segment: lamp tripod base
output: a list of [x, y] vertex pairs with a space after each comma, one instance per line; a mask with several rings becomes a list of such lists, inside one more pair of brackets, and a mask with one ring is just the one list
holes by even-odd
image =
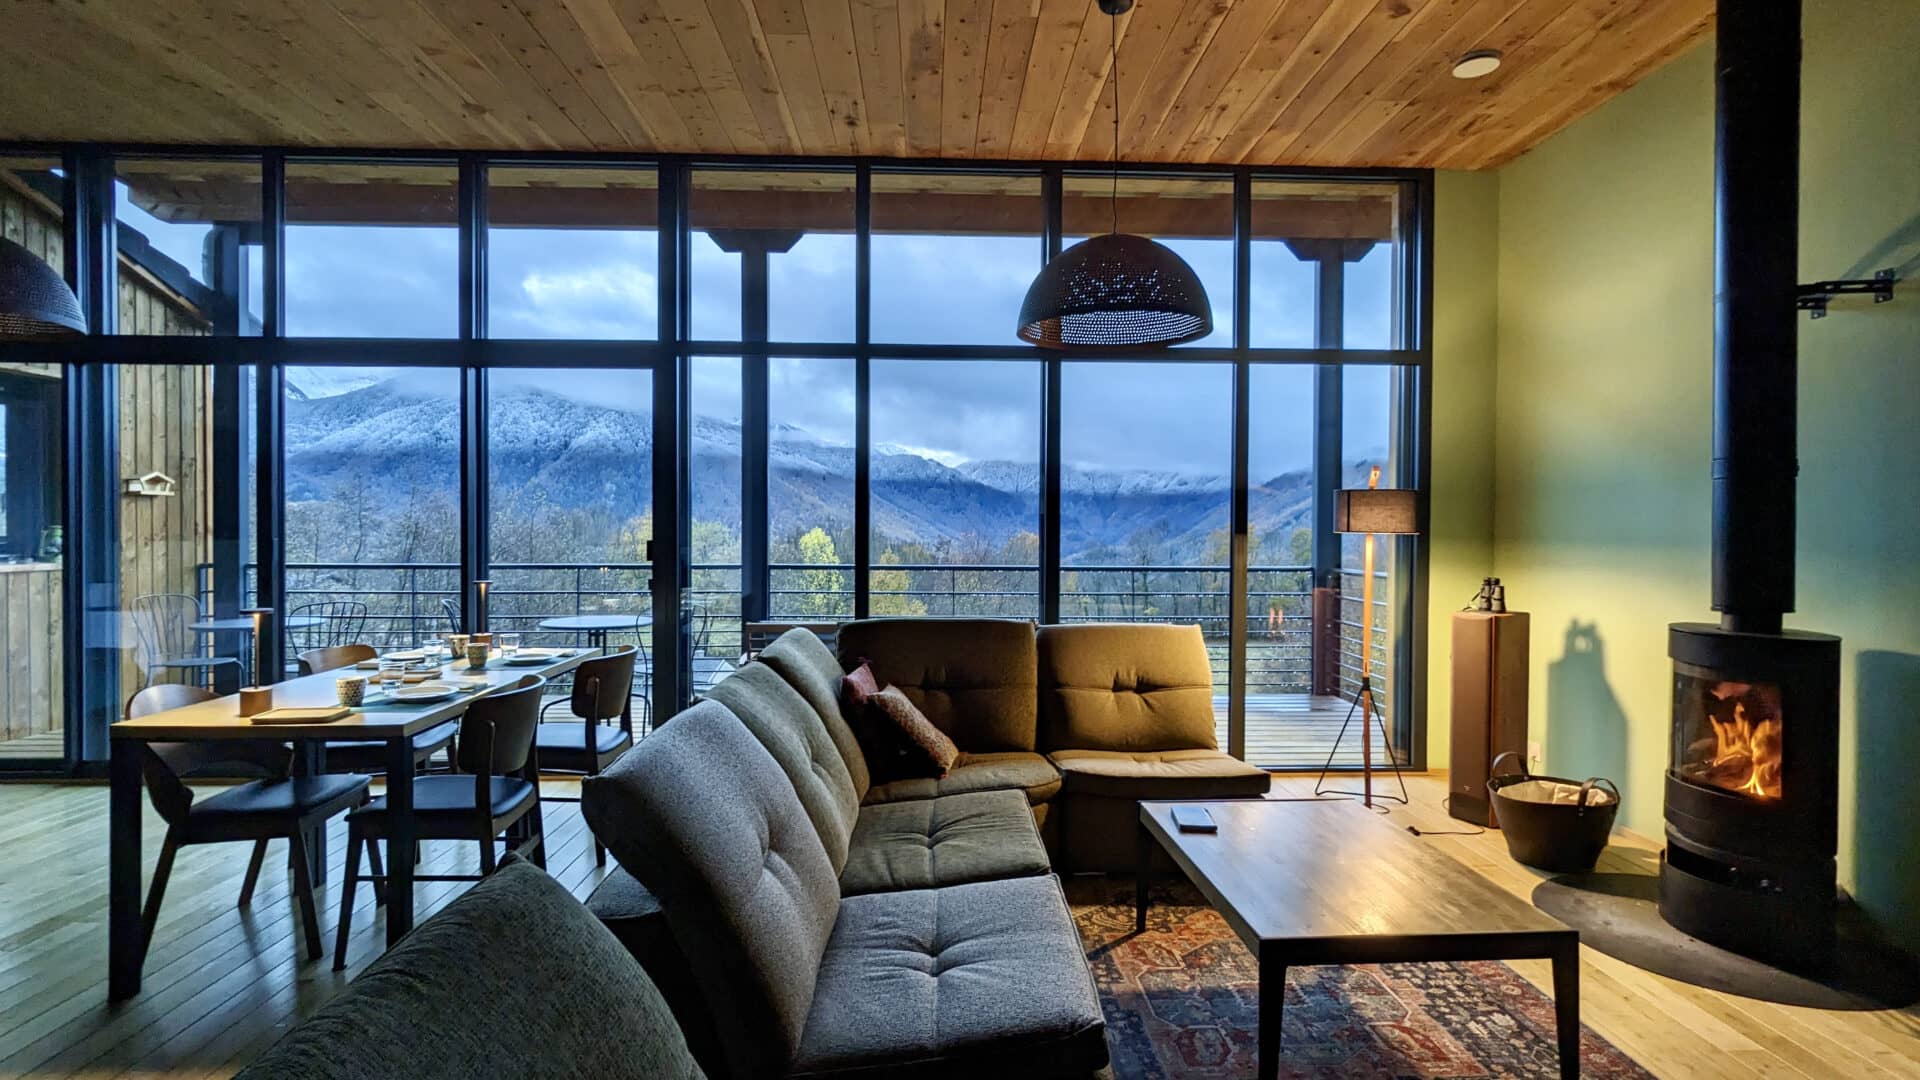
[[[1314, 795], [1344, 795], [1360, 797], [1370, 809], [1376, 800], [1394, 801], [1406, 806], [1410, 801], [1398, 763], [1392, 752], [1391, 742], [1372, 690], [1370, 676], [1364, 676], [1361, 682], [1314, 789]], [[1355, 709], [1362, 714], [1363, 790], [1359, 791], [1326, 788], [1325, 784], [1336, 756], [1354, 717]], [[1376, 722], [1387, 750], [1386, 756], [1400, 791], [1398, 796], [1373, 791], [1373, 767], [1369, 726]]]

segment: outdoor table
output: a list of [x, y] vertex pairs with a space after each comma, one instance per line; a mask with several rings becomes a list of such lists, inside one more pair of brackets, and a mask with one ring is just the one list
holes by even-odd
[[640, 630], [651, 625], [651, 617], [647, 615], [625, 614], [584, 615], [562, 616], [545, 619], [538, 624], [538, 629], [548, 631], [583, 633], [589, 646], [604, 649], [608, 643], [608, 637], [611, 632], [628, 632]]

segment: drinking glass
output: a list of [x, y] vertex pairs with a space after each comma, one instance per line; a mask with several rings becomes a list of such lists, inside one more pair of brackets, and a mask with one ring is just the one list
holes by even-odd
[[402, 661], [382, 660], [379, 670], [380, 680], [383, 692], [390, 695], [399, 690], [404, 683], [405, 663]]
[[515, 656], [519, 650], [520, 640], [520, 633], [502, 633], [497, 635], [500, 651], [503, 657], [508, 658]]

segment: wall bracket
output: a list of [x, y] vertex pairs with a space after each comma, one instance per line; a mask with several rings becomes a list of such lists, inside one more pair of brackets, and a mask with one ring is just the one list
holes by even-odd
[[1829, 301], [1838, 295], [1872, 295], [1875, 304], [1893, 300], [1895, 273], [1894, 269], [1881, 269], [1871, 279], [1846, 279], [1822, 281], [1798, 286], [1797, 307], [1810, 313], [1810, 319], [1820, 319], [1826, 317]]

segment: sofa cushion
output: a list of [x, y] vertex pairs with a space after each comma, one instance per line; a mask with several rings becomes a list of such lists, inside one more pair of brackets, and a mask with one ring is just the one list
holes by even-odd
[[1102, 1014], [1078, 936], [1056, 879], [1049, 875], [925, 890], [872, 894], [846, 898], [820, 967], [819, 992], [793, 1070], [799, 1077], [853, 1073], [865, 1077], [1055, 1077], [1088, 1075], [1108, 1062]]
[[699, 960], [693, 967], [734, 1076], [781, 1075], [797, 1050], [814, 995], [816, 974], [839, 908], [839, 884], [820, 839], [781, 767], [735, 715], [717, 701], [703, 701], [658, 728], [603, 773], [583, 780], [582, 811], [594, 833], [661, 903], [682, 954]]
[[1043, 626], [1038, 633], [1039, 697], [1042, 748], [1147, 751], [1183, 749], [1217, 749], [1212, 677], [1208, 653], [1198, 626], [1135, 624], [1076, 624]]
[[1049, 860], [1023, 793], [1014, 791], [982, 791], [863, 807], [854, 830], [849, 859], [839, 879], [843, 896], [870, 892], [933, 888], [976, 881], [1043, 874], [1049, 870]]
[[886, 780], [913, 777], [942, 777], [950, 771], [959, 758], [959, 748], [917, 708], [898, 688], [890, 686], [867, 698], [867, 721], [874, 729], [874, 749], [884, 754], [884, 761], [874, 761], [878, 773]]
[[1024, 793], [1030, 805], [1038, 805], [1053, 797], [1061, 788], [1060, 772], [1044, 756], [1031, 752], [963, 753], [946, 776], [902, 779], [876, 785], [870, 789], [865, 805], [929, 798], [974, 791], [1017, 790]]
[[822, 841], [836, 875], [844, 865], [859, 801], [844, 759], [813, 707], [768, 665], [751, 661], [716, 683], [705, 696], [724, 705], [751, 731], [785, 772]]
[[534, 866], [510, 855], [498, 870], [422, 924], [310, 1018], [299, 1024], [238, 1075], [251, 1080], [357, 1080], [403, 1076], [413, 1080], [460, 1080], [480, 1076], [631, 1078], [635, 1080], [693, 1080], [701, 1075], [666, 1004], [642, 968], [567, 890]]
[[1265, 795], [1270, 787], [1270, 774], [1221, 751], [1211, 750], [1179, 750], [1135, 753], [1089, 750], [1061, 750], [1049, 755], [1063, 775], [1063, 789], [1067, 796], [1084, 795], [1136, 800], [1225, 798]]
[[967, 752], [1032, 751], [1036, 745], [1036, 664], [1033, 626], [1025, 621], [988, 619], [886, 618], [847, 622], [836, 639], [843, 668], [865, 656], [880, 684], [898, 686], [931, 721]]
[[833, 653], [817, 634], [805, 628], [796, 628], [783, 634], [759, 653], [757, 659], [773, 669], [812, 705], [844, 758], [858, 798], [864, 798], [871, 782], [868, 766], [851, 725], [840, 704], [841, 668]]

